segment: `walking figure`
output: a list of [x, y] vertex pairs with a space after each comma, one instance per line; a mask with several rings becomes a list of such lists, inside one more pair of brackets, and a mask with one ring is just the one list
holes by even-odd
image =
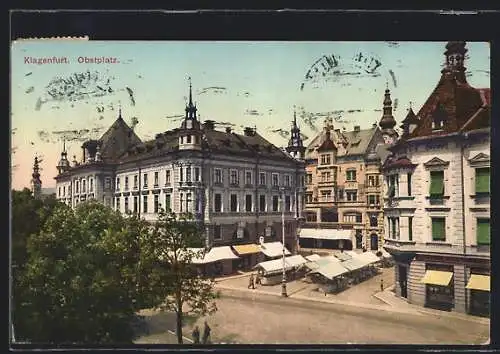
[[210, 334], [211, 330], [207, 322], [206, 320], [204, 323], [204, 327], [203, 340], [202, 338], [203, 344], [207, 344], [210, 343]]
[[193, 337], [194, 344], [199, 344], [200, 342], [200, 331], [198, 326], [196, 325], [192, 333], [192, 337]]
[[260, 285], [261, 285], [261, 278], [259, 274], [257, 274], [255, 280], [255, 284]]
[[384, 290], [383, 279], [381, 279], [380, 286], [381, 291], [383, 291]]
[[249, 281], [248, 288], [255, 289], [254, 278], [253, 272], [250, 276]]

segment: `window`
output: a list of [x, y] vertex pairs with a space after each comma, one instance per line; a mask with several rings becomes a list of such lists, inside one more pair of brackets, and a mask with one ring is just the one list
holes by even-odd
[[167, 185], [171, 183], [171, 172], [170, 170], [166, 170], [165, 175], [165, 182], [166, 182], [165, 184]]
[[247, 194], [245, 197], [245, 211], [247, 212], [251, 212], [252, 210], [252, 196], [251, 194]]
[[104, 182], [104, 189], [107, 190], [111, 189], [111, 178], [109, 177], [105, 177]]
[[272, 198], [272, 211], [274, 212], [278, 211], [279, 199], [279, 197], [275, 195]]
[[430, 174], [430, 197], [433, 199], [439, 199], [443, 197], [444, 193], [444, 171], [431, 171]]
[[288, 187], [292, 184], [290, 182], [291, 178], [290, 180], [290, 175], [284, 175], [284, 185]]
[[230, 184], [233, 185], [237, 185], [238, 183], [238, 172], [239, 171], [231, 169], [233, 170], [230, 170]]
[[193, 202], [192, 198], [192, 194], [191, 193], [187, 193], [186, 196], [186, 202], [185, 211], [189, 213], [192, 209], [192, 207], [191, 203]]
[[433, 114], [432, 129], [435, 130], [440, 130], [444, 128], [444, 123], [447, 117], [447, 114], [445, 109], [443, 105], [439, 104]]
[[[120, 178], [116, 178], [116, 191], [119, 191], [120, 189]], [[77, 188], [77, 193], [78, 191], [78, 186]]]
[[369, 205], [373, 205], [378, 204], [377, 202], [377, 198], [375, 198], [379, 196], [375, 195], [368, 195], [368, 203]]
[[179, 167], [180, 176], [179, 177], [179, 181], [182, 182], [184, 181], [184, 171], [183, 167]]
[[412, 220], [413, 222], [413, 217], [408, 217], [408, 240], [411, 241], [412, 241], [413, 237], [412, 238], [413, 229], [412, 224], [413, 224]]
[[370, 187], [374, 187], [375, 185], [375, 177], [377, 176], [373, 176], [371, 175], [369, 176], [368, 177], [368, 184]]
[[477, 228], [476, 232], [477, 236], [477, 244], [478, 246], [485, 245], [490, 245], [490, 219], [485, 219], [479, 218], [481, 219], [477, 219]]
[[219, 225], [214, 225], [214, 238], [215, 240], [219, 240], [223, 238], [222, 237], [221, 226]]
[[324, 182], [329, 182], [331, 179], [331, 173], [329, 172], [322, 172], [321, 177], [321, 181]]
[[321, 165], [329, 165], [331, 161], [330, 159], [330, 155], [328, 154], [323, 154], [325, 155], [321, 155]]
[[221, 212], [222, 210], [222, 196], [220, 193], [216, 193], [214, 196], [214, 211], [217, 212]]
[[214, 172], [214, 182], [217, 183], [222, 184], [222, 173], [221, 169], [215, 169]]
[[58, 187], [58, 195], [60, 198], [61, 194], [61, 187]]
[[400, 235], [399, 228], [399, 218], [397, 217], [389, 217], [387, 218], [388, 222], [388, 233], [390, 238], [399, 240]]
[[159, 209], [159, 196], [160, 195], [156, 194], [154, 196], [154, 213], [158, 213]]
[[245, 174], [245, 183], [246, 185], [250, 185], [254, 184], [252, 182], [252, 172], [250, 171], [246, 171]]
[[129, 187], [128, 181], [128, 177], [125, 177], [125, 191], [128, 191]]
[[190, 144], [191, 142], [191, 138], [192, 140], [191, 135], [187, 135], [186, 138], [186, 143]]
[[332, 195], [331, 191], [327, 190], [329, 191], [321, 191], [321, 196], [322, 202], [328, 202], [332, 201]]
[[346, 197], [347, 201], [351, 201], [353, 202], [357, 201], [357, 191], [346, 191]]
[[184, 212], [183, 206], [184, 208], [184, 193], [180, 193], [179, 198], [180, 206], [179, 210], [181, 214], [182, 213]]
[[272, 173], [272, 185], [274, 186], [278, 186], [279, 184], [279, 175], [276, 173]]
[[370, 226], [373, 227], [378, 227], [378, 219], [377, 214], [370, 214], [370, 219], [369, 217], [370, 222]]
[[407, 190], [408, 196], [411, 196], [412, 194], [411, 184], [412, 180], [412, 173], [408, 173], [407, 176]]
[[361, 223], [362, 221], [362, 215], [358, 213], [346, 213], [348, 214], [344, 214], [343, 219], [344, 223]]
[[189, 166], [187, 167], [186, 168], [186, 182], [192, 182], [191, 177], [191, 167]]
[[128, 213], [129, 211], [129, 197], [125, 197], [124, 199], [125, 209], [125, 213]]
[[259, 177], [259, 184], [262, 185], [266, 185], [266, 176], [265, 172], [260, 172]]
[[148, 213], [148, 197], [149, 196], [145, 195], [143, 197], [143, 211], [144, 213]]
[[260, 195], [259, 198], [259, 211], [264, 212], [266, 211], [266, 196], [264, 195]]
[[120, 197], [116, 197], [116, 210], [119, 211], [120, 211], [120, 205], [121, 207], [120, 202]]
[[338, 200], [343, 200], [344, 198], [344, 189], [340, 188], [338, 190]]
[[138, 201], [139, 203], [138, 198], [139, 198], [138, 196], [134, 196], [133, 207], [133, 212], [136, 213], [138, 212]]
[[66, 186], [63, 186], [63, 195], [65, 198], [66, 194]]
[[71, 191], [72, 191], [71, 185], [69, 185], [68, 188], [68, 195], [71, 195]]
[[306, 194], [306, 203], [312, 203], [313, 201], [313, 195], [311, 194]]
[[237, 202], [237, 195], [235, 194], [231, 194], [230, 197], [230, 211], [232, 212], [236, 212], [237, 210], [238, 203]]
[[199, 182], [201, 181], [200, 174], [200, 169], [199, 167], [195, 167], [194, 169], [195, 175], [194, 173], [194, 178], [195, 182]]
[[290, 196], [285, 196], [285, 211], [291, 211], [291, 200]]
[[171, 210], [171, 196], [170, 194], [166, 194], [165, 197], [165, 211], [168, 212]]
[[388, 190], [387, 194], [389, 198], [398, 197], [399, 195], [399, 175], [395, 174], [387, 177]]
[[134, 179], [133, 188], [134, 190], [138, 189], [138, 175], [134, 175]]
[[307, 177], [306, 182], [308, 184], [312, 184], [312, 175], [313, 174], [309, 173], [305, 176]]
[[490, 192], [490, 169], [491, 168], [488, 167], [484, 168], [476, 168], [475, 171], [475, 193], [478, 194], [489, 194]]
[[443, 217], [433, 217], [432, 219], [431, 217], [432, 227], [432, 240], [435, 241], [445, 241], [446, 237], [445, 228], [445, 218]]
[[355, 169], [351, 169], [346, 171], [346, 180], [349, 181], [356, 181], [356, 171]]
[[154, 172], [154, 186], [155, 188], [158, 187], [159, 183], [159, 172]]
[[86, 193], [86, 181], [84, 178], [82, 181], [82, 193]]

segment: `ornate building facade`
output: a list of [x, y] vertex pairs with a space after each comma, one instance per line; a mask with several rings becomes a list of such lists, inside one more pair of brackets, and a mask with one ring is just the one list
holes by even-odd
[[377, 251], [383, 243], [382, 187], [381, 164], [387, 153], [386, 148], [398, 135], [393, 128], [396, 123], [392, 114], [392, 104], [388, 88], [384, 99], [384, 113], [379, 125], [375, 124], [369, 129], [361, 129], [356, 125], [353, 131], [346, 132], [334, 128], [332, 121], [327, 119], [322, 132], [311, 141], [306, 150], [306, 203], [304, 212], [306, 219], [300, 238], [302, 248], [327, 249], [366, 249]]
[[57, 186], [58, 198], [73, 207], [89, 198], [97, 199], [106, 205], [124, 213], [129, 212], [135, 213], [152, 222], [156, 219], [161, 208], [180, 213], [190, 212], [204, 226], [207, 246], [216, 246], [258, 243], [260, 237], [264, 237], [265, 242], [282, 240], [282, 210], [285, 216], [285, 246], [292, 251], [297, 249], [297, 224], [301, 216], [304, 176], [303, 148], [299, 130], [294, 120], [289, 144], [285, 151], [271, 144], [254, 129], [245, 127], [243, 134], [239, 134], [228, 128], [224, 131], [215, 130], [214, 121], [200, 122], [197, 117], [197, 107], [193, 104], [190, 84], [189, 101], [185, 109], [185, 116], [179, 128], [157, 134], [154, 140], [143, 142], [125, 122], [121, 115], [100, 139], [87, 141], [83, 144], [81, 161], [77, 161], [75, 156], [70, 164], [67, 158], [67, 153], [64, 148], [58, 166]]
[[475, 89], [467, 83], [464, 64], [466, 50], [464, 42], [448, 42], [445, 53], [446, 62], [437, 86], [416, 115], [411, 108], [402, 125], [403, 133], [401, 138], [389, 148], [392, 154], [384, 164], [384, 177], [385, 248], [395, 259], [396, 294], [412, 303], [451, 311], [487, 314], [489, 304], [490, 238], [490, 89]]

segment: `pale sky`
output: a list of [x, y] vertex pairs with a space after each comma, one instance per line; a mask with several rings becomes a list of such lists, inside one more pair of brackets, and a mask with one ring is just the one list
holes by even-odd
[[[69, 160], [74, 155], [81, 159], [81, 145], [84, 139], [99, 138], [118, 116], [118, 107], [122, 106], [122, 116], [129, 125], [135, 116], [139, 122], [134, 129], [142, 140], [153, 138], [155, 134], [177, 127], [180, 123], [178, 116], [184, 114], [185, 100], [188, 93], [188, 77], [192, 78], [193, 98], [197, 103], [201, 121], [211, 119], [221, 123], [221, 131], [229, 122], [238, 133], [246, 126], [256, 126], [258, 132], [277, 146], [285, 146], [295, 106], [301, 132], [311, 138], [328, 115], [336, 119], [335, 127], [350, 130], [355, 125], [367, 128], [380, 120], [384, 90], [388, 84], [396, 108], [394, 114], [399, 126], [411, 102], [416, 113], [438, 82], [444, 59], [445, 42], [285, 42], [145, 41], [141, 42], [95, 41], [18, 41], [11, 44], [11, 117], [13, 154], [12, 187], [18, 189], [29, 186], [34, 156], [38, 154], [43, 159], [41, 176], [43, 187], [55, 187], [56, 167], [62, 147], [62, 137], [66, 135]], [[488, 42], [467, 42], [468, 56], [465, 65], [469, 73], [468, 82], [476, 88], [490, 87], [490, 50]], [[34, 64], [28, 58], [55, 57], [67, 57], [68, 63]], [[114, 57], [117, 63], [78, 63], [80, 57]]]

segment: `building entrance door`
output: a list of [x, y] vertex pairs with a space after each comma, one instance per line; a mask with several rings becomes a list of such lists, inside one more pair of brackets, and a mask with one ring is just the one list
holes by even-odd
[[371, 234], [370, 239], [370, 249], [373, 250], [378, 250], [378, 235], [376, 234]]
[[398, 268], [399, 274], [399, 283], [401, 291], [401, 297], [407, 298], [407, 268], [404, 266], [399, 266], [399, 270]]
[[356, 236], [355, 234], [356, 242], [356, 249], [361, 249], [363, 248], [362, 235], [362, 231], [360, 230], [356, 230]]

